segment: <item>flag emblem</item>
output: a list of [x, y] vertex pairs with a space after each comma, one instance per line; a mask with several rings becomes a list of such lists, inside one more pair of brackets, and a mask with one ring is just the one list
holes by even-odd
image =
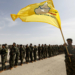
[[35, 14], [45, 14], [49, 12], [51, 8], [49, 7], [47, 2], [37, 8], [35, 8], [34, 12], [35, 10]]

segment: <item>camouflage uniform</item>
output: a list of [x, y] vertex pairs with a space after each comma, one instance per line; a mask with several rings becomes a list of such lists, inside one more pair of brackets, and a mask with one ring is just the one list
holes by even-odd
[[42, 58], [44, 58], [44, 47], [42, 43], [42, 49], [41, 53], [42, 51], [41, 55], [42, 53]]
[[44, 58], [48, 57], [47, 56], [47, 47], [45, 43], [44, 48]]
[[34, 49], [34, 60], [35, 62], [37, 58], [36, 55], [37, 49], [35, 44]]
[[20, 56], [21, 64], [23, 64], [23, 58], [24, 54], [23, 56], [24, 48], [23, 50], [22, 46], [21, 44], [19, 49], [20, 51]]
[[23, 54], [23, 58], [25, 58], [26, 49], [24, 45], [23, 47], [23, 51], [24, 50]]
[[33, 47], [31, 43], [30, 45], [30, 55], [31, 63], [33, 60]]
[[17, 44], [16, 51], [16, 55], [15, 62], [15, 66], [19, 65], [18, 64], [19, 57], [20, 53], [19, 50], [19, 46]]
[[[6, 69], [5, 63], [6, 59], [5, 60], [6, 56], [6, 52], [7, 53], [5, 48], [3, 48], [2, 47], [1, 52], [2, 64], [2, 70]], [[3, 46], [4, 46], [4, 45], [3, 44]]]
[[49, 44], [48, 48], [48, 52], [50, 58], [51, 56], [51, 46]]
[[54, 46], [52, 46], [52, 55], [54, 55]]
[[71, 63], [69, 60], [69, 55], [68, 57], [66, 49], [64, 50], [65, 54], [65, 59], [66, 69], [67, 75], [75, 75], [75, 49], [71, 46], [68, 45], [67, 47], [70, 54], [74, 54], [73, 55], [71, 58]]
[[7, 63], [7, 58], [8, 52], [8, 48], [7, 46], [6, 48], [7, 44], [5, 44], [6, 54], [6, 55], [5, 59]]
[[18, 49], [14, 46], [12, 46], [12, 48], [10, 50], [10, 58], [9, 62], [10, 64], [10, 68], [13, 68], [15, 64], [15, 58], [17, 50]]
[[41, 58], [41, 48], [39, 43], [38, 50], [38, 55], [40, 61]]
[[29, 60], [30, 49], [27, 44], [26, 49], [26, 61], [28, 64]]

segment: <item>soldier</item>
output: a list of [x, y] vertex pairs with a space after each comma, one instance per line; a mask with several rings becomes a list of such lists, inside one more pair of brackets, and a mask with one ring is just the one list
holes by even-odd
[[24, 50], [22, 46], [21, 44], [19, 50], [20, 50], [20, 54], [21, 66], [23, 63], [23, 54]]
[[5, 47], [5, 45], [2, 45], [1, 53], [2, 63], [2, 71], [1, 72], [6, 69], [5, 63], [6, 59], [6, 52], [7, 54]]
[[30, 57], [32, 63], [33, 61], [33, 47], [31, 43], [30, 45]]
[[48, 53], [46, 43], [44, 47], [45, 51], [45, 55], [46, 53], [45, 58], [47, 58], [47, 51]]
[[[67, 44], [64, 44], [64, 46], [67, 46], [69, 53], [69, 55], [67, 52], [65, 47], [64, 53], [65, 51], [65, 61], [66, 67], [67, 75], [75, 75], [75, 48], [73, 48], [72, 43], [72, 39], [68, 38], [70, 39], [67, 39], [68, 46]], [[69, 56], [71, 58], [71, 62], [70, 63]]]
[[23, 50], [24, 50], [23, 54], [23, 58], [25, 58], [25, 54], [26, 50], [25, 46], [23, 44]]
[[16, 49], [16, 45], [17, 44], [13, 43], [12, 48], [10, 50], [10, 61], [9, 59], [10, 69], [12, 69], [14, 67], [15, 63], [15, 59], [17, 48]]
[[51, 57], [51, 47], [49, 43], [48, 50], [49, 57]]
[[26, 45], [26, 62], [28, 65], [29, 60], [30, 48], [29, 49], [28, 45]]
[[42, 43], [42, 52], [41, 50], [42, 60], [44, 57], [44, 47]]
[[34, 49], [34, 61], [36, 61], [37, 57], [36, 59], [36, 55], [37, 49], [35, 44]]
[[59, 48], [57, 44], [57, 46], [57, 56], [58, 54], [58, 50]]
[[54, 45], [52, 45], [52, 56], [54, 56]]
[[41, 48], [39, 43], [38, 50], [38, 55], [40, 61], [41, 58]]
[[56, 49], [55, 44], [53, 47], [54, 55], [56, 55]]
[[8, 62], [7, 61], [8, 49], [7, 44], [5, 44], [6, 52], [7, 52], [6, 55], [6, 59], [5, 57], [6, 61], [4, 62]]
[[17, 67], [20, 54], [19, 49], [19, 45], [17, 44], [16, 50], [17, 48], [16, 53], [15, 63], [15, 67]]

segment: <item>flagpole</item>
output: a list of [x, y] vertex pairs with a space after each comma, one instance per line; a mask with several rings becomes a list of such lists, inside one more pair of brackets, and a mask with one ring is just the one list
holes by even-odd
[[[62, 29], [60, 27], [60, 30], [64, 43], [66, 43], [63, 35]], [[67, 46], [65, 46], [66, 48], [67, 54], [69, 54], [69, 52]], [[69, 57], [70, 62], [71, 62], [71, 58]]]

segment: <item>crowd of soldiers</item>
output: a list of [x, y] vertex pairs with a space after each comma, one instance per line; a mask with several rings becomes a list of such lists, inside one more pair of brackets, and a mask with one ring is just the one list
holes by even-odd
[[22, 65], [24, 61], [23, 62], [24, 58], [26, 62], [24, 63], [28, 64], [28, 62], [32, 62], [38, 60], [44, 59], [48, 57], [50, 57], [63, 53], [64, 49], [63, 50], [63, 45], [57, 46], [59, 45], [49, 45], [51, 44], [48, 45], [44, 44], [40, 45], [40, 43], [38, 46], [34, 45], [34, 47], [32, 44], [28, 45], [29, 44], [25, 45], [19, 45], [17, 44], [16, 46], [16, 43], [13, 43], [13, 45], [9, 45], [5, 44], [2, 45], [2, 49], [0, 46], [0, 50], [1, 60], [2, 68], [0, 72], [3, 72], [1, 71], [6, 70], [7, 56], [9, 51], [9, 61], [8, 59], [10, 68], [11, 70], [13, 67], [17, 67], [18, 65], [18, 61], [20, 60], [21, 61], [20, 65]]

